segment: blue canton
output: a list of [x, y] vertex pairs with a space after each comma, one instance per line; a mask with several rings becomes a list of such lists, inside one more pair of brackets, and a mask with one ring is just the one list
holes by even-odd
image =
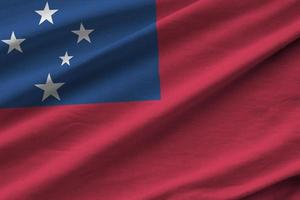
[[74, 0], [70, 1], [54, 0], [45, 1], [39, 0], [10, 0], [0, 2], [0, 108], [28, 107], [39, 106], [81, 104], [154, 100], [160, 100], [160, 86], [158, 66], [158, 48], [156, 24], [156, 9], [155, 0]]

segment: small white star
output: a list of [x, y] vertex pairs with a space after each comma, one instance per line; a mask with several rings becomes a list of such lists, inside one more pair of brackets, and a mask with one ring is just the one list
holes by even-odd
[[12, 32], [11, 37], [9, 40], [2, 40], [2, 42], [7, 43], [5, 44], [9, 45], [8, 53], [9, 53], [15, 49], [19, 51], [19, 52], [23, 52], [21, 48], [21, 43], [25, 41], [27, 39], [17, 39], [14, 32]]
[[53, 24], [53, 22], [52, 15], [56, 13], [58, 10], [56, 9], [50, 10], [48, 2], [47, 2], [45, 6], [44, 10], [36, 10], [35, 12], [39, 14], [41, 17], [39, 24], [39, 25], [46, 21], [46, 20], [52, 24]]
[[61, 56], [59, 57], [62, 61], [61, 67], [62, 66], [65, 64], [69, 65], [70, 67], [70, 61], [73, 57], [74, 56], [69, 56], [68, 53], [67, 51], [64, 56]]
[[43, 97], [42, 100], [43, 101], [49, 97], [49, 96], [53, 96], [54, 97], [58, 100], [60, 100], [59, 94], [58, 94], [57, 90], [65, 84], [66, 83], [53, 83], [52, 79], [50, 74], [48, 74], [47, 80], [45, 84], [36, 84], [34, 85], [44, 91]]
[[89, 42], [90, 44], [91, 42], [89, 35], [90, 34], [95, 30], [93, 29], [85, 29], [84, 25], [81, 22], [80, 27], [80, 29], [78, 30], [71, 31], [79, 36], [78, 37], [77, 43], [82, 42], [80, 41], [85, 40]]

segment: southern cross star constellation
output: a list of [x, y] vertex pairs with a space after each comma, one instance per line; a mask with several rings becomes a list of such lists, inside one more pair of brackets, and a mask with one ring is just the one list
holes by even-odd
[[[64, 82], [60, 83], [57, 83], [53, 82], [52, 78], [50, 73], [49, 73], [45, 84], [35, 84], [33, 85], [42, 90], [43, 90], [43, 94], [42, 101], [44, 101], [51, 96], [58, 100], [61, 100], [58, 90], [59, 89], [65, 84]], [[38, 14], [40, 16], [40, 20], [38, 24], [40, 26], [44, 23], [49, 22], [47, 23], [54, 24], [53, 15], [57, 14], [59, 10], [51, 8], [51, 7], [47, 1], [46, 4], [44, 8], [39, 10], [35, 10], [34, 12]], [[19, 38], [17, 37], [15, 32], [13, 30], [10, 37], [10, 39], [6, 39], [0, 40], [3, 42], [8, 45], [8, 50], [7, 54], [9, 54], [14, 51], [18, 52], [23, 53], [23, 48], [22, 50], [21, 44], [27, 39], [23, 38]], [[90, 36], [91, 33], [94, 32], [94, 29], [86, 29], [82, 22], [80, 25], [79, 30], [72, 30], [71, 32], [77, 35], [78, 36], [77, 43], [84, 41], [89, 42], [87, 43], [92, 43]], [[61, 66], [67, 65], [70, 66], [71, 64], [70, 60], [75, 57], [70, 55], [69, 55], [68, 51], [65, 51], [65, 55], [59, 57], [61, 60]]]

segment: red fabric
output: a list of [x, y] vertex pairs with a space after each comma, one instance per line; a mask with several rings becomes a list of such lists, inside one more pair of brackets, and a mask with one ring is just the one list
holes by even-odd
[[158, 101], [71, 106], [22, 109], [4, 109], [0, 111], [0, 200], [166, 200], [225, 200], [229, 199], [270, 200], [280, 199], [293, 200], [300, 200], [300, 39], [300, 0], [294, 0], [167, 0], [157, 0], [157, 4], [161, 91], [162, 99]]

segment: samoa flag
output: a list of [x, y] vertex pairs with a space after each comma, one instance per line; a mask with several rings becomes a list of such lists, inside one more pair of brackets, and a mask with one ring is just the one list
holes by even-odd
[[237, 199], [252, 200], [272, 200], [276, 199], [299, 200], [300, 196], [300, 14], [300, 0], [294, 0], [86, 0], [1, 0], [0, 5], [0, 200], [233, 200]]

